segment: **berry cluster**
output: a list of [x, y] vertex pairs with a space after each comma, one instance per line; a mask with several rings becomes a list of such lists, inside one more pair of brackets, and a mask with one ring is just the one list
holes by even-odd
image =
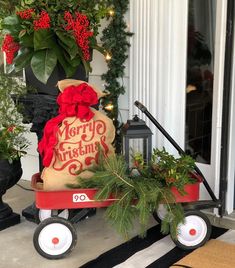
[[27, 19], [25, 20], [30, 19], [32, 18], [32, 14], [34, 11], [34, 9], [27, 9], [25, 10], [16, 12], [16, 16], [17, 15], [21, 17], [21, 19]]
[[12, 125], [7, 128], [7, 132], [14, 132], [14, 131], [16, 127], [15, 125]]
[[48, 13], [47, 12], [43, 10], [40, 14], [39, 17], [39, 19], [33, 21], [34, 26], [34, 30], [36, 31], [40, 29], [46, 29], [50, 28], [50, 21], [51, 21]]
[[14, 37], [9, 34], [6, 34], [2, 45], [2, 51], [6, 53], [6, 60], [8, 64], [12, 64], [14, 57], [15, 53], [19, 50], [20, 47], [18, 43], [14, 41]]
[[89, 42], [89, 38], [93, 36], [93, 32], [89, 30], [89, 21], [86, 15], [84, 15], [78, 12], [75, 13], [75, 19], [70, 12], [66, 11], [64, 14], [64, 19], [66, 23], [64, 27], [64, 29], [68, 31], [72, 31], [76, 41], [77, 45], [81, 48], [83, 55], [84, 60], [88, 61], [90, 59]]

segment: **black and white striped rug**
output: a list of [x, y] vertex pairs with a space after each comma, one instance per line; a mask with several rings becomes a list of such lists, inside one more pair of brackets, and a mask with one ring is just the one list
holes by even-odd
[[[141, 238], [136, 236], [126, 243], [120, 245], [99, 256], [99, 257], [91, 261], [80, 267], [81, 268], [146, 268], [169, 268], [173, 264], [193, 251], [185, 251], [177, 248], [171, 239], [169, 235], [162, 235], [160, 231], [160, 224], [149, 229], [145, 238]], [[213, 225], [212, 230], [211, 239], [215, 239], [224, 234], [227, 230], [222, 228], [214, 227]]]

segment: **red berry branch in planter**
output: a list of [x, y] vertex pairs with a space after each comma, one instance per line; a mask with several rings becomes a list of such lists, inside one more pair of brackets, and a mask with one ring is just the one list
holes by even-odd
[[64, 16], [64, 20], [68, 23], [67, 24], [64, 28], [66, 29], [64, 30], [70, 31], [71, 30], [76, 40], [77, 45], [82, 49], [83, 54], [84, 58], [86, 61], [90, 60], [89, 42], [89, 38], [93, 36], [93, 32], [89, 30], [89, 21], [86, 15], [84, 15], [78, 12], [75, 13], [75, 18], [73, 18], [72, 14], [69, 12], [65, 12]]
[[2, 47], [2, 51], [5, 52], [6, 56], [6, 60], [8, 64], [12, 64], [15, 55], [18, 51], [20, 47], [18, 43], [14, 41], [14, 39], [10, 34], [6, 34], [6, 35], [3, 42]]
[[41, 12], [38, 17], [39, 17], [39, 18], [33, 21], [34, 29], [36, 31], [40, 30], [41, 29], [46, 29], [50, 28], [50, 24], [51, 20], [49, 14], [45, 11], [44, 10], [42, 11]]

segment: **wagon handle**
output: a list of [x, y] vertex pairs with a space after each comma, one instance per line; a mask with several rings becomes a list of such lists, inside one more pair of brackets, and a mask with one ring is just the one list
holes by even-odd
[[[151, 121], [158, 129], [168, 140], [177, 150], [179, 154], [183, 155], [187, 154], [186, 153], [176, 142], [168, 133], [158, 122], [151, 114], [143, 104], [138, 101], [135, 101], [134, 103], [137, 108], [139, 108]], [[218, 200], [215, 195], [207, 181], [199, 168], [195, 165], [195, 171], [201, 176], [203, 181], [202, 181], [210, 196], [214, 202], [217, 202]]]
[[134, 104], [144, 113], [146, 110], [147, 112], [147, 109], [143, 104], [138, 101], [134, 101], [136, 102]]
[[179, 154], [187, 154], [184, 151], [175, 141], [167, 132], [158, 122], [148, 111], [146, 107], [141, 103], [139, 101], [135, 101], [135, 103], [134, 103], [141, 111], [147, 115], [147, 116], [152, 122], [162, 133], [169, 141], [177, 150]]

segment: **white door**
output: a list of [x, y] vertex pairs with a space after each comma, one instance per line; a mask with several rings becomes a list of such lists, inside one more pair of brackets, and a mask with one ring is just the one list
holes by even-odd
[[[188, 37], [187, 76], [186, 89], [187, 87], [186, 100], [186, 149], [192, 153], [195, 157], [198, 165], [208, 182], [216, 196], [219, 197], [220, 165], [221, 136], [222, 116], [223, 86], [226, 26], [226, 13], [227, 1], [205, 0], [189, 0]], [[210, 198], [204, 187], [200, 187], [202, 188], [201, 198]]]

